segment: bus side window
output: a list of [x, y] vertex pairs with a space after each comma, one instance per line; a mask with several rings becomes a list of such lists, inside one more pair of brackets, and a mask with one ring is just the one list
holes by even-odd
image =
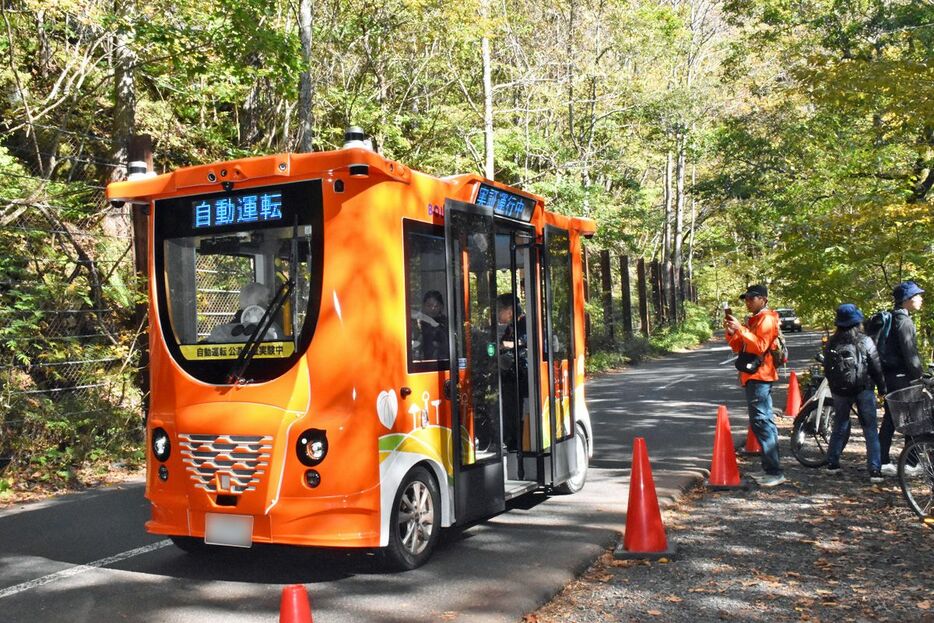
[[445, 299], [446, 285], [446, 273], [443, 228], [427, 223], [405, 220], [403, 225], [406, 269], [407, 359], [409, 372], [437, 371], [448, 367], [449, 350], [447, 308]]

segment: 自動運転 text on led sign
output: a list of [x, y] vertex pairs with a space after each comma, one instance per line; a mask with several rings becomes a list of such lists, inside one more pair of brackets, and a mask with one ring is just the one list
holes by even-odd
[[277, 191], [233, 196], [200, 199], [192, 203], [193, 221], [193, 227], [197, 229], [254, 223], [277, 221], [283, 219], [282, 208], [282, 191]]

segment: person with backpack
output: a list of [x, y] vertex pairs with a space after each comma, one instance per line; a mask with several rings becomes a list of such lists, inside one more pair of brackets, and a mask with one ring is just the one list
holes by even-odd
[[724, 325], [727, 341], [733, 351], [737, 353], [736, 366], [740, 373], [740, 381], [744, 388], [748, 407], [749, 423], [762, 448], [761, 458], [763, 473], [751, 475], [762, 487], [771, 487], [779, 485], [786, 481], [780, 462], [777, 428], [773, 419], [771, 389], [778, 376], [775, 362], [771, 354], [779, 335], [779, 318], [776, 312], [767, 308], [768, 294], [766, 285], [751, 285], [741, 297], [750, 315], [743, 326], [730, 312], [725, 315]]
[[[890, 326], [885, 335], [878, 336], [878, 343], [885, 382], [889, 393], [920, 382], [923, 375], [923, 369], [917, 346], [916, 328], [909, 314], [921, 309], [924, 291], [914, 281], [906, 281], [897, 285], [893, 290], [893, 309], [890, 313]], [[897, 474], [897, 466], [891, 462], [890, 449], [895, 430], [889, 406], [884, 403], [885, 412], [879, 436], [882, 465], [881, 470], [884, 475], [893, 476]], [[912, 476], [921, 469], [913, 461], [907, 465], [907, 473]]]
[[836, 330], [824, 348], [824, 372], [832, 394], [834, 410], [834, 424], [829, 444], [827, 470], [831, 474], [841, 474], [839, 459], [849, 437], [851, 408], [855, 403], [860, 424], [864, 432], [870, 483], [882, 482], [879, 435], [877, 428], [877, 412], [874, 386], [884, 395], [886, 388], [879, 356], [873, 340], [859, 329], [864, 318], [857, 306], [847, 303], [837, 307], [835, 322]]

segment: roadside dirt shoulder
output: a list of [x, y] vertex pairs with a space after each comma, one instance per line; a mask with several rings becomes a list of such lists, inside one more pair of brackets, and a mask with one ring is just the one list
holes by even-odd
[[[713, 493], [697, 487], [688, 492], [675, 508], [663, 513], [668, 537], [680, 547], [677, 560], [666, 563], [616, 561], [608, 551], [582, 577], [565, 588], [553, 601], [523, 619], [527, 623], [647, 621], [867, 621], [918, 621], [934, 623], [934, 529], [920, 523], [906, 506], [895, 478], [878, 485], [868, 483], [862, 438], [852, 440], [844, 457], [844, 475], [833, 478], [823, 470], [801, 467], [791, 456], [782, 457], [789, 483], [773, 489]], [[757, 457], [741, 461], [742, 471], [759, 470]]]
[[78, 472], [73, 483], [67, 487], [60, 484], [48, 484], [37, 479], [16, 487], [11, 490], [0, 492], [0, 510], [35, 502], [99, 488], [104, 488], [130, 482], [142, 482], [145, 478], [145, 467], [121, 464], [110, 465], [106, 471], [102, 471], [98, 468], [89, 468]]

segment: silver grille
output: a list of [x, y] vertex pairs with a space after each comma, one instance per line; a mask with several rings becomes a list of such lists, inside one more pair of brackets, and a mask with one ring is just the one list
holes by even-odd
[[217, 482], [219, 477], [229, 481], [229, 493], [236, 494], [254, 490], [268, 467], [272, 450], [272, 436], [267, 436], [179, 434], [180, 453], [195, 487], [211, 492], [218, 492]]

